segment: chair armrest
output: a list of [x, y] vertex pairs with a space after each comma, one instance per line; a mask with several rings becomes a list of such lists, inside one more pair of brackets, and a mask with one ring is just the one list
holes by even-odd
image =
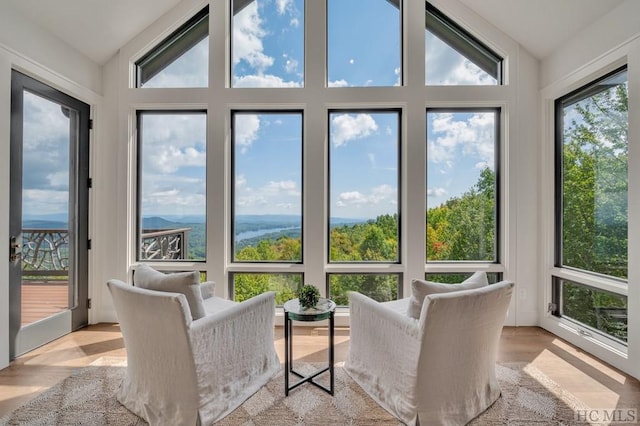
[[246, 389], [247, 396], [255, 392], [280, 369], [280, 363], [275, 350], [274, 336], [275, 293], [269, 291], [218, 312], [192, 322], [189, 333], [195, 361], [199, 393], [220, 400], [213, 404], [220, 413], [224, 413], [229, 402], [224, 399], [227, 395], [237, 393], [238, 389]]
[[203, 282], [200, 284], [201, 294], [203, 299], [207, 299], [213, 297], [215, 294], [215, 289], [216, 283], [213, 281], [205, 281], [207, 282]]
[[403, 413], [403, 418], [414, 418], [417, 405], [415, 394], [417, 387], [417, 367], [421, 349], [422, 331], [417, 320], [392, 310], [364, 295], [352, 291], [349, 295], [350, 305], [350, 345], [348, 358], [345, 367], [350, 376], [370, 394], [377, 396], [376, 401], [392, 412]]

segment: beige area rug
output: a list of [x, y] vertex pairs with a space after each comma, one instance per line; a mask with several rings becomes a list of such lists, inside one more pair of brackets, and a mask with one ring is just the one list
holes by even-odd
[[[331, 396], [310, 384], [304, 384], [290, 392], [289, 396], [285, 397], [282, 371], [264, 387], [218, 424], [227, 426], [294, 425], [397, 425], [401, 424], [380, 407], [338, 366], [335, 370], [335, 397]], [[144, 421], [135, 416], [116, 401], [114, 394], [124, 375], [126, 360], [119, 358], [103, 357], [69, 377], [15, 411], [0, 419], [0, 425], [146, 425]], [[473, 421], [470, 425], [579, 425], [574, 420], [575, 410], [588, 408], [534, 367], [523, 363], [497, 364], [497, 373], [502, 389], [502, 395], [492, 407]], [[298, 370], [313, 369], [311, 365], [295, 365]]]

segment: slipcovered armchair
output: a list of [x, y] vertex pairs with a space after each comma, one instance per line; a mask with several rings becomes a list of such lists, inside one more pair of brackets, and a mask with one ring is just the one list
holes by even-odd
[[[413, 296], [396, 301], [379, 303], [359, 293], [350, 292], [350, 348], [345, 368], [348, 373], [365, 391], [385, 409], [407, 425], [464, 425], [487, 409], [501, 395], [495, 374], [495, 364], [500, 336], [515, 283], [506, 281], [487, 286], [484, 272], [474, 274], [472, 282], [455, 285], [431, 283], [415, 279], [412, 284]], [[426, 283], [432, 288], [421, 292], [415, 288]], [[414, 318], [409, 314], [417, 308], [418, 317]], [[428, 293], [420, 300], [416, 295]]]
[[[204, 316], [194, 320], [188, 298], [180, 292], [157, 291], [146, 288], [134, 287], [117, 280], [109, 280], [107, 284], [112, 296], [127, 351], [127, 370], [116, 398], [126, 407], [151, 425], [209, 425], [223, 418], [269, 381], [281, 367], [274, 346], [274, 329], [275, 295], [272, 291], [239, 303], [212, 296], [199, 300], [204, 308]], [[160, 279], [155, 274], [166, 275], [156, 271], [151, 272], [153, 279]], [[204, 288], [192, 287], [201, 296]], [[165, 274], [175, 281], [178, 274]], [[198, 276], [191, 276], [191, 282]]]

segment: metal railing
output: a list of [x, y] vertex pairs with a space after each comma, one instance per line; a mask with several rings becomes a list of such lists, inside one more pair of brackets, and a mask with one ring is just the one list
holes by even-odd
[[177, 228], [175, 229], [149, 230], [144, 230], [141, 235], [140, 248], [140, 260], [180, 260], [188, 258], [188, 233], [192, 228]]
[[[23, 279], [45, 282], [67, 280], [69, 271], [69, 232], [64, 229], [44, 229], [24, 228], [22, 232], [22, 261]], [[179, 260], [188, 258], [188, 233], [192, 228], [180, 228], [176, 229], [146, 230], [141, 234], [140, 249], [140, 260]]]

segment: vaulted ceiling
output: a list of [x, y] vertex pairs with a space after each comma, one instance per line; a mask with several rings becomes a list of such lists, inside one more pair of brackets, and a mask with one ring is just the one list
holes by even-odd
[[[137, 34], [181, 1], [179, 0], [62, 0], [49, 1], [34, 0], [6, 0], [33, 21], [67, 43], [98, 64], [103, 64]], [[626, 0], [459, 0], [519, 43], [538, 59], [544, 59], [590, 24]]]

